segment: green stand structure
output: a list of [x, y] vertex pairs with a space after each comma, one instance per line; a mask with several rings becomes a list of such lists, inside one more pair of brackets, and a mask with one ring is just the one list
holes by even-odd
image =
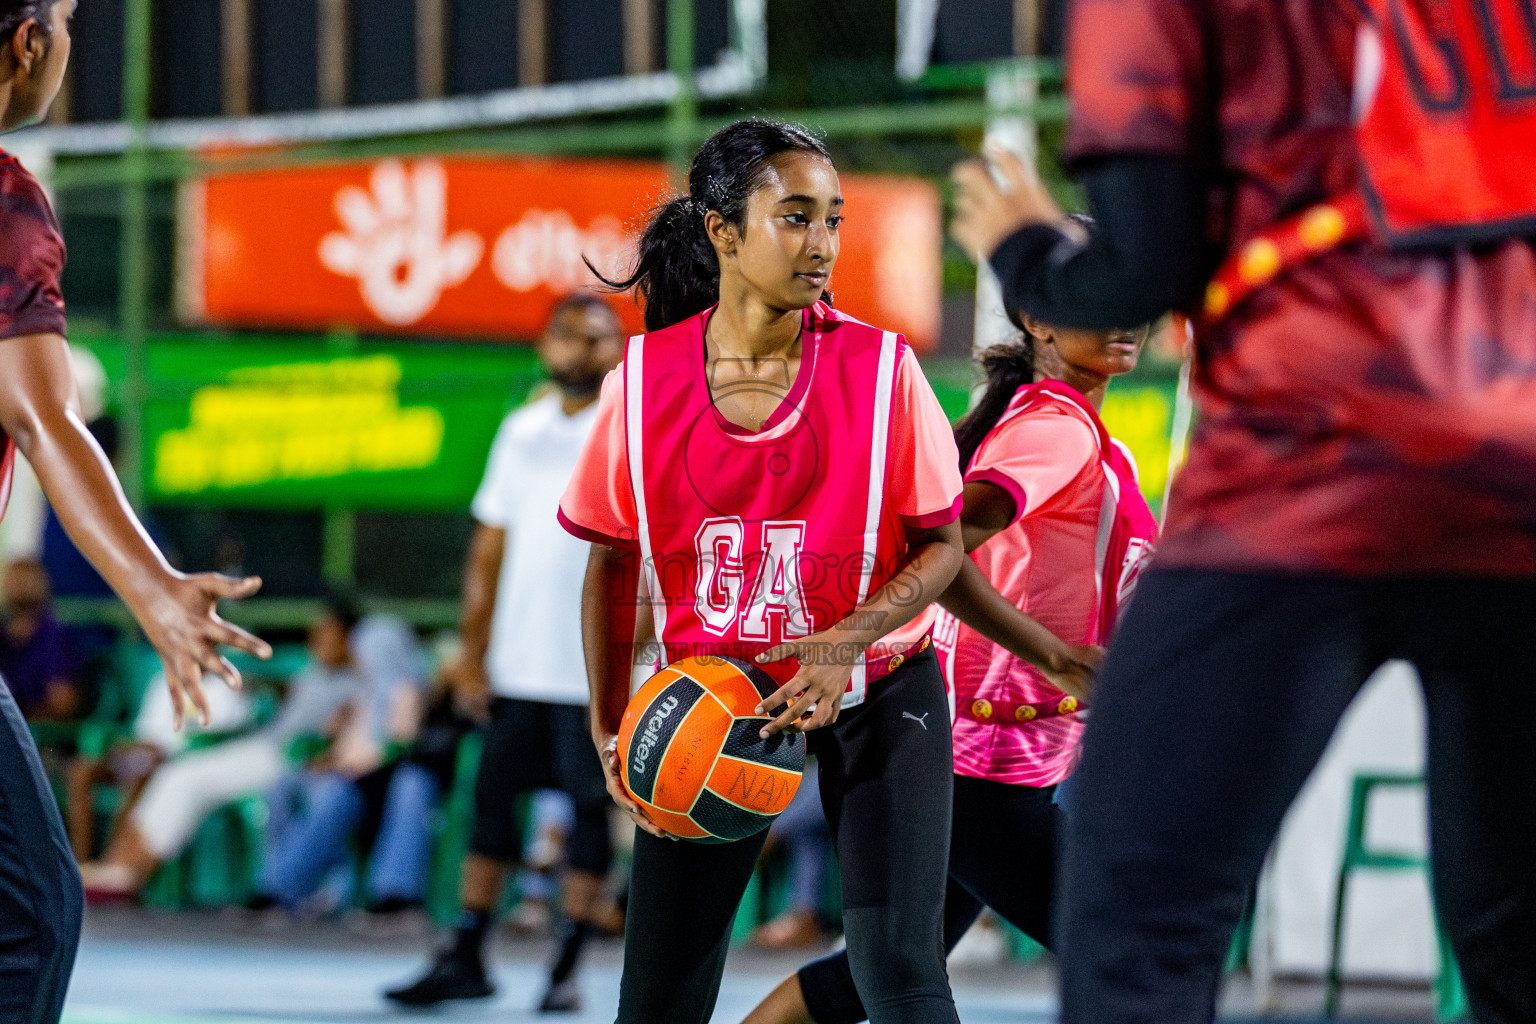
[[[1325, 988], [1325, 1012], [1330, 1017], [1336, 1016], [1342, 988], [1342, 953], [1348, 882], [1354, 872], [1362, 870], [1401, 872], [1416, 871], [1429, 875], [1429, 860], [1425, 856], [1373, 849], [1368, 846], [1366, 836], [1370, 797], [1379, 788], [1423, 788], [1424, 780], [1420, 774], [1359, 774], [1353, 780], [1344, 851], [1336, 888], [1333, 924]], [[1437, 1021], [1457, 1020], [1467, 1014], [1467, 1001], [1449, 941], [1437, 922], [1436, 930], [1440, 967], [1435, 986]]]

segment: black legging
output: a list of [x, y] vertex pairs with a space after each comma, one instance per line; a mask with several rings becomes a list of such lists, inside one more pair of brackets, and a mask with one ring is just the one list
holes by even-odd
[[1156, 569], [1142, 578], [1100, 677], [1064, 831], [1058, 943], [1063, 995], [1062, 1020], [1074, 1024], [1208, 1024], [1214, 1013], [1224, 957], [1247, 894], [1287, 809], [1322, 754], [1338, 721], [1370, 673], [1388, 657], [1415, 663], [1424, 690], [1434, 899], [1439, 918], [1456, 951], [1475, 1019], [1483, 1024], [1528, 1024], [1536, 1019], [1536, 624], [1536, 580], [1445, 578], [1371, 580]]
[[[945, 969], [941, 928], [951, 806], [953, 761], [946, 695], [936, 660], [930, 650], [874, 685], [864, 704], [842, 712], [836, 725], [806, 734], [810, 751], [818, 757], [821, 798], [840, 860], [850, 973], [876, 1024], [957, 1024]], [[708, 845], [661, 839], [637, 830], [618, 1020], [622, 1024], [705, 1024], [713, 1013], [727, 950], [731, 925], [767, 833], [732, 843]]]
[[[954, 797], [948, 883], [943, 928], [945, 951], [952, 950], [986, 905], [1042, 945], [1050, 948], [1059, 808], [1053, 801], [1054, 787], [1038, 788], [1000, 783], [957, 775], [954, 779]], [[854, 982], [846, 949], [805, 965], [798, 976], [807, 1007], [816, 1024], [856, 1024], [868, 1017]]]
[[0, 681], [0, 1024], [58, 1024], [79, 941], [83, 907], [82, 886], [55, 800], [23, 716], [8, 689]]

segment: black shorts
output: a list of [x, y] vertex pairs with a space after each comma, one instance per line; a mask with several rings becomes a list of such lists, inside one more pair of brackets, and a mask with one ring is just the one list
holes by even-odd
[[475, 787], [476, 820], [470, 850], [499, 861], [512, 862], [522, 857], [523, 833], [513, 809], [517, 797], [537, 789], [559, 789], [569, 794], [575, 806], [575, 823], [567, 842], [567, 859], [571, 867], [599, 874], [607, 872], [612, 854], [608, 826], [609, 797], [604, 776], [591, 736], [588, 707], [498, 697], [493, 700]]
[[1278, 828], [1365, 680], [1388, 657], [1414, 662], [1424, 697], [1433, 893], [1439, 925], [1453, 945], [1475, 1020], [1488, 1024], [1536, 1022], [1536, 611], [1536, 580], [1460, 577], [1379, 579], [1155, 569], [1143, 576], [1119, 626], [1099, 682], [1065, 821], [1057, 936], [1062, 974], [1062, 1021], [1098, 1024], [1207, 1024], [1211, 1019], [1230, 940]]

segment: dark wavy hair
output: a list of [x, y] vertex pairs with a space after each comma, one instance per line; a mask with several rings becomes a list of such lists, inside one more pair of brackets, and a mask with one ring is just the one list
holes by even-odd
[[44, 35], [51, 35], [51, 21], [48, 15], [59, 0], [0, 0], [0, 45], [9, 43], [15, 32], [28, 18], [36, 18]]
[[962, 474], [966, 472], [977, 449], [995, 426], [1019, 388], [1034, 382], [1035, 364], [1033, 343], [1027, 333], [1014, 344], [993, 346], [980, 354], [979, 361], [986, 378], [985, 389], [980, 400], [954, 427], [954, 435], [959, 454], [959, 463]]
[[640, 240], [638, 259], [629, 278], [610, 281], [588, 263], [588, 267], [608, 286], [620, 291], [634, 288], [643, 302], [646, 330], [658, 330], [696, 315], [718, 301], [720, 269], [717, 256], [705, 230], [705, 214], [712, 209], [742, 230], [749, 198], [763, 184], [769, 160], [782, 153], [796, 151], [832, 158], [824, 145], [804, 127], [758, 118], [741, 120], [716, 132], [702, 145], [690, 163], [687, 192], [656, 208]]

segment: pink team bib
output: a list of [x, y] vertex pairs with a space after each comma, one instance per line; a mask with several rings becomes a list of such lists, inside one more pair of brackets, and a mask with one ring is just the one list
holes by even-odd
[[[775, 644], [823, 631], [845, 617], [888, 580], [899, 557], [902, 529], [885, 499], [893, 384], [903, 344], [898, 336], [847, 318], [820, 303], [805, 312], [801, 371], [789, 396], [758, 433], [745, 432], [724, 418], [715, 407], [706, 373], [704, 329], [713, 309], [666, 329], [629, 339], [624, 368], [627, 460], [638, 513], [639, 539], [656, 628], [668, 661], [694, 655], [723, 655], [747, 660]], [[862, 702], [870, 673], [863, 652], [854, 669], [845, 706]], [[777, 679], [787, 682], [799, 665], [791, 661], [765, 667]]]
[[[1072, 388], [1058, 381], [1045, 381], [1019, 389], [988, 440], [1019, 416], [1067, 414], [1084, 422], [1092, 431], [1098, 458], [1097, 477], [1079, 475], [1070, 513], [1056, 507], [1051, 515], [1079, 517], [1082, 551], [1067, 563], [1033, 564], [1040, 552], [1030, 551], [1027, 591], [1016, 593], [999, 578], [992, 583], [1039, 618], [1033, 602], [1052, 599], [1058, 634], [1074, 644], [1105, 644], [1152, 548], [1158, 527], [1139, 489], [1133, 461], [1109, 435], [1091, 404]], [[1078, 702], [1049, 683], [1039, 671], [963, 625], [950, 613], [935, 605], [932, 622], [933, 636], [955, 703], [955, 756], [957, 773], [1014, 784], [1041, 786], [1057, 783], [1071, 771], [1081, 727]], [[1016, 523], [987, 544], [1026, 544], [1022, 523]], [[1085, 577], [1082, 581], [1058, 578], [1068, 563]], [[1060, 620], [1063, 607], [1076, 608], [1085, 618]], [[1082, 595], [1063, 604], [1063, 593]], [[1004, 557], [1009, 573], [1014, 562]]]

